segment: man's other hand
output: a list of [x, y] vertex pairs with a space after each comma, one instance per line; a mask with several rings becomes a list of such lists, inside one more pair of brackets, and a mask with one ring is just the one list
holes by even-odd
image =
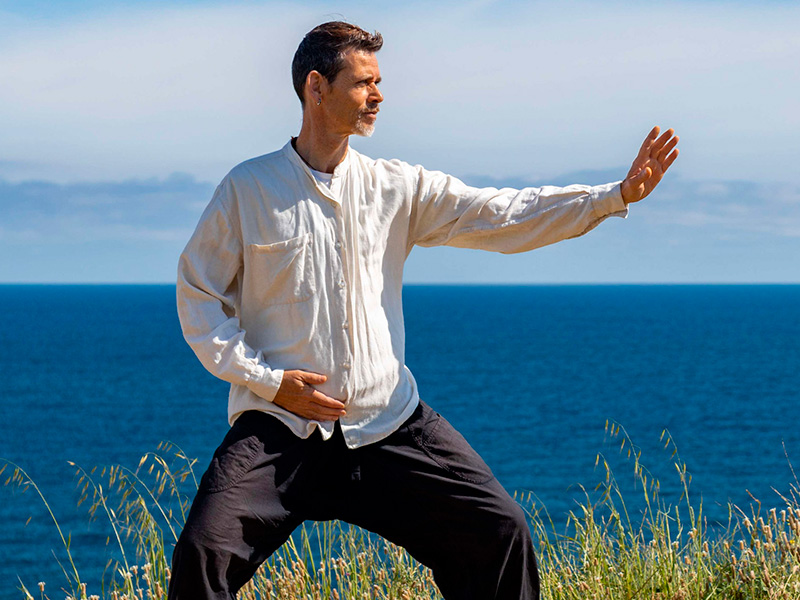
[[676, 146], [679, 140], [672, 129], [668, 129], [659, 137], [660, 128], [656, 125], [645, 139], [635, 160], [621, 187], [622, 200], [627, 204], [641, 200], [647, 196], [661, 180], [664, 174], [677, 157], [679, 152]]
[[328, 396], [315, 389], [314, 385], [322, 384], [327, 380], [327, 376], [299, 370], [285, 370], [283, 376], [282, 381], [273, 403], [293, 413], [310, 420], [323, 421], [335, 421], [346, 414], [344, 403]]

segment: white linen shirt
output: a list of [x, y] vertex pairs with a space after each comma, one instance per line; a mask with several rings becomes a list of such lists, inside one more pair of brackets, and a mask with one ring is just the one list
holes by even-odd
[[419, 399], [416, 383], [404, 360], [405, 338], [401, 290], [404, 263], [413, 246], [445, 245], [510, 253], [525, 251], [584, 234], [610, 215], [627, 216], [619, 184], [515, 189], [473, 188], [451, 176], [395, 160], [374, 160], [350, 149], [333, 174], [330, 188], [319, 182], [289, 141], [281, 150], [247, 161], [235, 167], [221, 182], [180, 258], [177, 285], [178, 312], [184, 336], [204, 366], [214, 375], [231, 383], [227, 415], [231, 425], [243, 411], [258, 410], [275, 415], [297, 435], [306, 438], [318, 427], [325, 440], [333, 434], [334, 422], [309, 421], [272, 403], [285, 370], [300, 369], [326, 375], [328, 381], [315, 387], [328, 396], [344, 401], [347, 414], [339, 420], [347, 445], [352, 448], [378, 441], [395, 431], [414, 411]]

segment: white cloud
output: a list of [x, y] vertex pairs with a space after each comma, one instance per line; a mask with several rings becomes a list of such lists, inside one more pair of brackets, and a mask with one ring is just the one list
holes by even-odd
[[660, 188], [657, 193], [658, 197], [643, 214], [643, 218], [649, 222], [660, 226], [673, 225], [702, 229], [710, 236], [720, 239], [751, 239], [800, 238], [800, 189], [797, 185], [765, 184], [745, 181], [711, 182], [678, 181], [665, 181], [664, 187], [668, 194], [662, 194]]
[[15, 20], [14, 31], [6, 29], [0, 47], [0, 127], [3, 133], [2, 159], [41, 165], [19, 170], [1, 164], [5, 176], [18, 179], [33, 175], [62, 180], [163, 176], [177, 169], [216, 181], [237, 161], [275, 149], [300, 127], [299, 108], [289, 80], [290, 57], [303, 33], [322, 20], [344, 17], [384, 33], [387, 43], [380, 56], [387, 100], [375, 138], [355, 143], [373, 155], [393, 156], [458, 173], [541, 176], [578, 168], [603, 168], [628, 164], [646, 130], [655, 122], [678, 128], [683, 154], [675, 169], [694, 179], [788, 179], [793, 172], [800, 121], [800, 83], [790, 75], [800, 63], [800, 8], [787, 4], [679, 3], [516, 3], [480, 2], [385, 7], [342, 4], [247, 3], [212, 6], [126, 10], [45, 23]]
[[214, 188], [213, 184], [197, 181], [190, 177], [176, 174], [163, 180], [131, 180], [116, 182], [86, 182], [62, 185], [51, 182], [25, 182], [16, 184], [0, 181], [0, 211], [3, 215], [3, 225], [0, 229], [0, 242], [12, 245], [42, 244], [52, 249], [102, 242], [110, 246], [118, 242], [153, 241], [185, 245], [201, 212], [210, 199]]
[[288, 68], [293, 45], [308, 25], [306, 11], [278, 5], [266, 7], [232, 7], [160, 10], [146, 13], [120, 14], [95, 20], [35, 29], [31, 36], [19, 36], [0, 51], [0, 79], [4, 80], [0, 118], [8, 143], [2, 152], [74, 168], [95, 178], [169, 173], [181, 163], [192, 162], [200, 170], [236, 152], [236, 141], [249, 136], [252, 142], [269, 131], [270, 112], [275, 124], [285, 123], [287, 114], [297, 115]]
[[[629, 6], [568, 3], [566, 8], [540, 14], [537, 3], [481, 23], [485, 30], [478, 35], [477, 18], [453, 23], [437, 20], [423, 24], [402, 40], [401, 55], [411, 54], [414, 58], [395, 67], [403, 72], [400, 98], [408, 108], [406, 120], [421, 119], [421, 132], [440, 131], [444, 134], [430, 146], [432, 158], [446, 153], [447, 147], [470, 148], [469, 171], [477, 170], [488, 154], [508, 163], [506, 174], [550, 173], [581, 166], [595, 168], [627, 163], [642, 134], [655, 122], [676, 127], [683, 138], [684, 156], [677, 167], [693, 178], [723, 177], [784, 178], [794, 161], [794, 147], [786, 128], [796, 133], [800, 83], [786, 77], [800, 62], [800, 38], [793, 33], [800, 21], [796, 7], [707, 5], [656, 5], [644, 3]], [[432, 110], [417, 115], [421, 90]], [[408, 85], [408, 81], [433, 81], [420, 90]], [[454, 160], [462, 160], [465, 153], [455, 153]]]

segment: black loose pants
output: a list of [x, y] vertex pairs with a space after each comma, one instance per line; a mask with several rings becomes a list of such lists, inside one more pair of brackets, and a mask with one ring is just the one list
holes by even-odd
[[318, 432], [307, 439], [298, 438], [275, 417], [252, 410], [239, 417], [216, 452], [204, 476], [174, 552], [169, 600], [231, 600], [260, 565], [289, 538], [294, 529], [306, 520], [342, 520], [378, 534], [405, 549], [421, 563], [431, 568], [440, 591], [447, 600], [526, 600], [539, 598], [538, 572], [530, 532], [524, 512], [496, 480], [486, 464], [452, 425], [422, 402], [411, 417], [395, 432], [379, 442], [348, 450], [338, 426], [333, 439], [324, 442]]

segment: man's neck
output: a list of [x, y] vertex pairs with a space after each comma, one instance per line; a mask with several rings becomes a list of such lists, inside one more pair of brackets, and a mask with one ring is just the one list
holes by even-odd
[[349, 145], [349, 136], [334, 135], [326, 132], [321, 128], [312, 126], [304, 120], [300, 133], [294, 141], [295, 150], [312, 169], [326, 173], [332, 173], [337, 165], [341, 163], [347, 153]]

